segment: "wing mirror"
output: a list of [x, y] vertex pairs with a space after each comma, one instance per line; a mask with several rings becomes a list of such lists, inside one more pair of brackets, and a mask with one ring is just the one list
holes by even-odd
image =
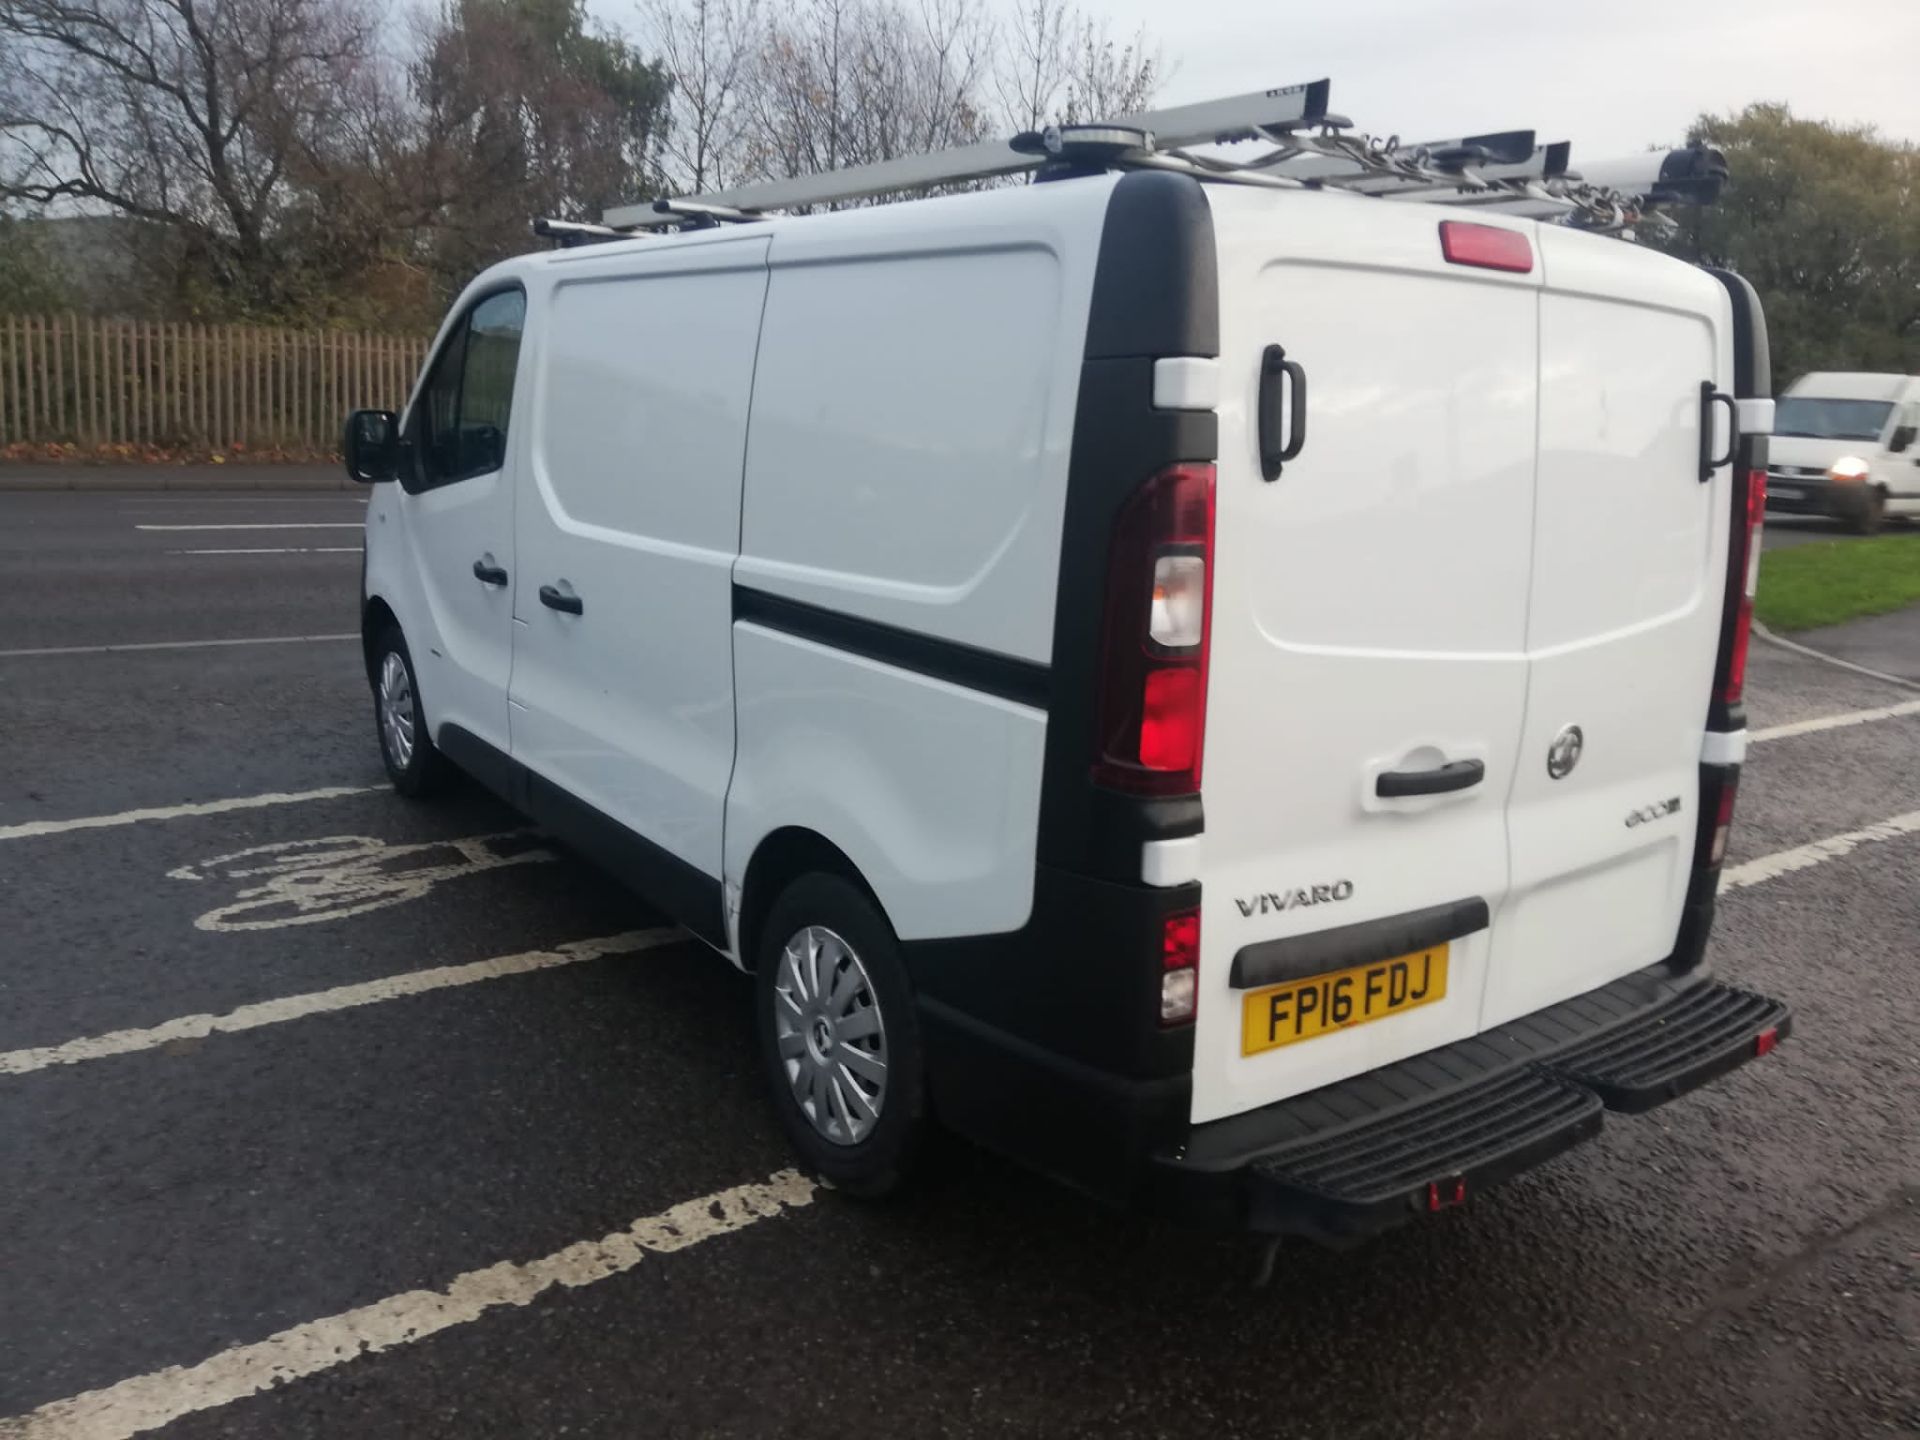
[[1913, 425], [1902, 425], [1893, 431], [1888, 444], [1889, 453], [1903, 453], [1911, 447], [1920, 431]]
[[394, 479], [398, 473], [403, 449], [396, 414], [379, 410], [358, 410], [350, 413], [345, 425], [343, 444], [345, 468], [352, 479], [361, 483], [376, 483]]

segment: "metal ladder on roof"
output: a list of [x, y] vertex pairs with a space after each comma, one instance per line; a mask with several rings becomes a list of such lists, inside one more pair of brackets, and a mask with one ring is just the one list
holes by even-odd
[[[1022, 175], [1044, 180], [1115, 169], [1164, 169], [1216, 183], [1343, 191], [1392, 200], [1440, 204], [1530, 218], [1628, 237], [1640, 226], [1670, 224], [1660, 206], [1712, 204], [1728, 174], [1723, 154], [1698, 145], [1574, 170], [1569, 142], [1539, 144], [1533, 131], [1513, 131], [1410, 144], [1357, 132], [1350, 121], [1329, 111], [1330, 81], [1320, 81], [1126, 116], [1098, 124], [1055, 127], [1014, 137], [689, 197], [669, 198], [607, 210], [601, 224], [536, 220], [535, 233], [567, 243], [630, 237], [646, 231], [761, 221], [771, 212], [828, 207]], [[1196, 149], [1260, 141], [1268, 148], [1247, 160], [1230, 159]]]

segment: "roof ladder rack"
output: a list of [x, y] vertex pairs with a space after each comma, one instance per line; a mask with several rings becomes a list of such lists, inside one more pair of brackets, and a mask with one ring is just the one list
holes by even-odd
[[[658, 227], [691, 228], [756, 221], [768, 212], [850, 204], [1022, 174], [1046, 180], [1111, 170], [1164, 169], [1219, 183], [1287, 188], [1337, 189], [1378, 198], [1473, 208], [1621, 234], [1644, 222], [1672, 225], [1654, 206], [1712, 204], [1727, 176], [1723, 154], [1701, 146], [1647, 154], [1575, 172], [1568, 142], [1540, 144], [1528, 129], [1409, 144], [1353, 132], [1352, 122], [1329, 112], [1330, 83], [1323, 80], [1224, 99], [1125, 116], [1100, 124], [1067, 126], [835, 171], [748, 185], [697, 197], [676, 197], [609, 209], [600, 228], [551, 221], [562, 241], [623, 237]], [[1258, 140], [1272, 147], [1260, 156], [1239, 162], [1193, 148]]]

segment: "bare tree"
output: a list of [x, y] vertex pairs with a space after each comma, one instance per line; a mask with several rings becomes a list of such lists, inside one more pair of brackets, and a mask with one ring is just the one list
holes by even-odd
[[168, 227], [206, 258], [219, 282], [241, 293], [244, 303], [273, 304], [278, 283], [269, 243], [278, 214], [301, 173], [326, 162], [342, 106], [371, 51], [374, 25], [354, 0], [0, 0], [0, 199], [99, 206]]
[[1020, 0], [994, 75], [994, 89], [1009, 129], [1015, 133], [1037, 129], [1057, 116], [1067, 77], [1067, 38], [1076, 22], [1069, 0]]
[[807, 0], [790, 12], [772, 18], [764, 32], [747, 87], [748, 130], [742, 155], [748, 172], [763, 177], [808, 174], [971, 142], [987, 130], [981, 93], [993, 32], [980, 0], [921, 0], [911, 8], [897, 0]]
[[1069, 0], [1020, 0], [1007, 43], [1001, 47], [994, 76], [994, 89], [1004, 121], [1014, 131], [1035, 129], [1049, 123], [1099, 121], [1142, 110], [1149, 104], [1164, 78], [1161, 52], [1142, 29], [1125, 42], [1114, 42], [1108, 22], [1086, 14]]
[[680, 190], [696, 193], [729, 185], [741, 166], [742, 139], [748, 121], [743, 91], [760, 42], [761, 24], [760, 0], [647, 0], [645, 11], [660, 63], [672, 82], [669, 123], [660, 145], [670, 181]]
[[1094, 122], [1144, 110], [1158, 89], [1162, 78], [1162, 60], [1159, 46], [1151, 45], [1144, 28], [1127, 41], [1117, 44], [1112, 38], [1107, 20], [1082, 17], [1070, 53], [1065, 103], [1060, 117], [1067, 122]]

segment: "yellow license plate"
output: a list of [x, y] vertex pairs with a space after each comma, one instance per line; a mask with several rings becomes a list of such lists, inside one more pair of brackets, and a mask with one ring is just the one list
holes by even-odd
[[1250, 1055], [1396, 1015], [1445, 998], [1448, 975], [1448, 947], [1445, 943], [1407, 955], [1308, 977], [1246, 993], [1243, 1000], [1243, 1055]]

